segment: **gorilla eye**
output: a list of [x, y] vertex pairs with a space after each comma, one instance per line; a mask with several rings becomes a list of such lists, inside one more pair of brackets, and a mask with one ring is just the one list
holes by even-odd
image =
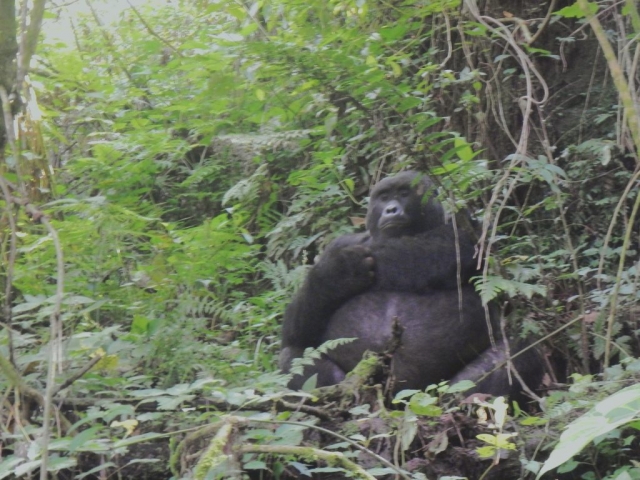
[[406, 189], [402, 189], [399, 191], [399, 195], [404, 198], [410, 196], [410, 190]]
[[388, 201], [389, 199], [389, 193], [387, 192], [381, 192], [378, 197], [378, 198], [384, 202]]

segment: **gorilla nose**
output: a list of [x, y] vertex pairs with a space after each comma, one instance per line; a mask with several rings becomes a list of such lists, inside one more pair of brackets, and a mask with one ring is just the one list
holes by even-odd
[[390, 202], [387, 205], [384, 210], [384, 215], [387, 216], [395, 216], [401, 214], [402, 214], [402, 209], [400, 205], [397, 201], [394, 200]]

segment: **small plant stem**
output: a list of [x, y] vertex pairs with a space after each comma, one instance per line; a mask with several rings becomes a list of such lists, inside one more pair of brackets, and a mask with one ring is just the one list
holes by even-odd
[[631, 234], [640, 203], [640, 192], [638, 192], [634, 203], [632, 212], [629, 221], [629, 227], [626, 229], [615, 282], [613, 291], [611, 295], [611, 307], [607, 321], [607, 326], [604, 363], [604, 368], [608, 367], [610, 362], [611, 346], [611, 341], [616, 312], [618, 295], [621, 282], [622, 273], [624, 269], [626, 254], [629, 247]]
[[636, 150], [640, 152], [640, 122], [630, 89], [616, 55], [597, 16], [591, 13], [589, 9], [587, 0], [578, 0], [578, 3], [592, 28], [601, 47], [615, 85], [621, 100], [628, 125]]
[[316, 448], [303, 446], [267, 445], [243, 445], [238, 450], [239, 453], [254, 453], [284, 455], [293, 455], [313, 460], [321, 460], [326, 462], [326, 464], [339, 466], [354, 476], [351, 478], [359, 478], [369, 480], [376, 480], [373, 476], [368, 473], [361, 467], [347, 458], [341, 452], [328, 452]]
[[[615, 85], [622, 103], [629, 131], [634, 143], [636, 151], [640, 151], [640, 123], [638, 115], [628, 83], [625, 78], [624, 73], [618, 61], [615, 53], [597, 16], [590, 12], [587, 0], [578, 0], [579, 5], [592, 28], [601, 47]], [[618, 295], [627, 252], [629, 246], [631, 233], [640, 203], [640, 191], [636, 198], [629, 221], [629, 226], [625, 234], [616, 279], [610, 300], [611, 306], [607, 322], [607, 327], [604, 358], [604, 369], [610, 365], [611, 342], [616, 313]]]
[[[48, 454], [50, 427], [53, 409], [53, 395], [55, 390], [56, 366], [60, 364], [62, 359], [62, 334], [61, 311], [64, 292], [64, 263], [62, 246], [57, 232], [48, 219], [42, 212], [29, 203], [28, 194], [20, 183], [19, 190], [22, 199], [12, 198], [14, 202], [23, 207], [33, 220], [41, 223], [47, 230], [53, 242], [56, 254], [57, 271], [55, 300], [53, 310], [50, 316], [50, 332], [46, 387], [44, 396], [41, 449], [40, 480], [47, 480]], [[18, 163], [19, 153], [14, 133], [9, 133], [13, 125], [13, 119], [11, 115], [8, 96], [4, 88], [0, 86], [0, 101], [2, 105], [7, 135], [14, 157]], [[4, 301], [10, 302], [10, 298]]]
[[629, 11], [633, 28], [635, 33], [640, 33], [640, 15], [637, 9], [635, 0], [625, 0], [625, 4]]

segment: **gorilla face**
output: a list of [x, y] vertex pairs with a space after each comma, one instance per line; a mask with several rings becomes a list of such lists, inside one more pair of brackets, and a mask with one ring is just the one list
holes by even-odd
[[444, 211], [435, 198], [435, 187], [429, 178], [416, 172], [403, 172], [393, 177], [387, 178], [378, 183], [371, 194], [366, 224], [369, 231], [373, 238], [392, 238], [418, 234], [440, 226], [444, 223]]

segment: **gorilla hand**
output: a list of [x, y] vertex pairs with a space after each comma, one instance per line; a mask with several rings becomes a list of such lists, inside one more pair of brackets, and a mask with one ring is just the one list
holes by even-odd
[[371, 288], [375, 281], [375, 261], [368, 246], [370, 238], [366, 233], [342, 236], [330, 244], [317, 263], [310, 271], [305, 281], [286, 310], [284, 316], [282, 346], [288, 351], [281, 359], [281, 367], [287, 372], [289, 360], [294, 354], [290, 354], [292, 346], [299, 353], [307, 347], [316, 347], [320, 345], [321, 336], [332, 314], [346, 302]]
[[370, 249], [366, 246], [359, 244], [342, 247], [336, 247], [329, 249], [323, 254], [318, 263], [311, 271], [308, 278], [309, 286], [314, 291], [316, 296], [320, 296], [334, 307], [339, 303], [347, 300], [369, 289], [375, 283], [375, 261]]

